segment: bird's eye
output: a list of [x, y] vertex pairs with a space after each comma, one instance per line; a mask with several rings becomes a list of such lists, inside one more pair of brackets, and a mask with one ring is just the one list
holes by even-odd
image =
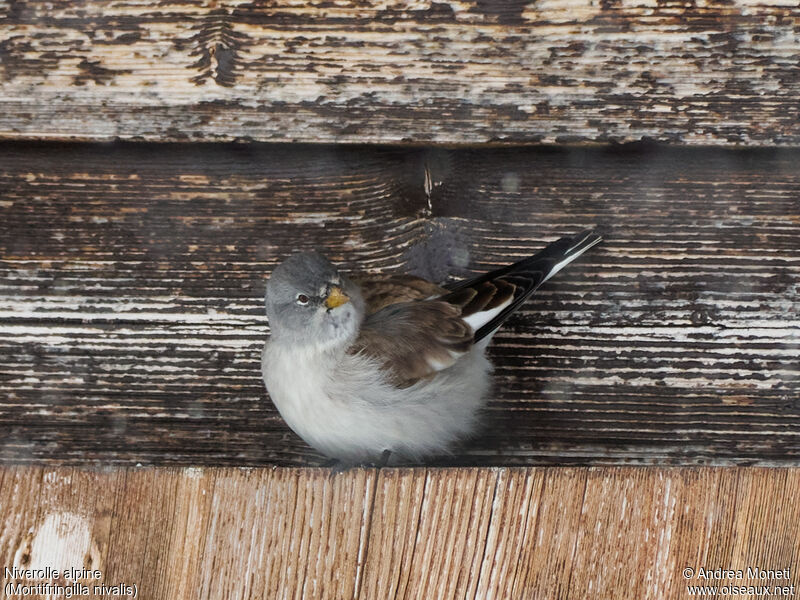
[[299, 294], [296, 299], [296, 302], [301, 305], [307, 305], [309, 301], [309, 297], [303, 294]]

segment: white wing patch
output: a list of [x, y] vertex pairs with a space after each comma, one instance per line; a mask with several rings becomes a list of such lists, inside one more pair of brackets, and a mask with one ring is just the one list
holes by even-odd
[[492, 309], [477, 312], [471, 315], [461, 318], [468, 324], [469, 324], [473, 331], [476, 331], [489, 322], [513, 301], [513, 296], [508, 301]]
[[449, 367], [453, 365], [455, 361], [460, 354], [453, 356], [453, 353], [451, 351], [451, 361], [442, 361], [435, 359], [437, 358], [429, 357], [426, 360], [427, 363], [433, 371], [440, 371]]

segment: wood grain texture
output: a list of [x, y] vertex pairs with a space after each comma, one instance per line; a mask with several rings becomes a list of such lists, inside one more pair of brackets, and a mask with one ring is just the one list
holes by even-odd
[[[175, 598], [176, 590], [197, 599], [304, 598], [515, 598], [682, 599], [690, 596], [686, 586], [718, 586], [746, 586], [793, 587], [796, 596], [800, 580], [800, 469], [730, 468], [487, 468], [354, 470], [339, 474], [313, 469], [158, 468], [102, 470], [9, 466], [0, 468], [0, 566], [10, 568], [97, 568], [102, 572], [101, 583], [137, 585], [139, 596], [154, 600]], [[743, 571], [739, 579], [705, 579], [699, 569]], [[783, 571], [762, 577], [747, 572], [747, 568]], [[21, 580], [3, 576], [2, 586]]]
[[707, 0], [685, 3], [662, 0], [549, 0], [545, 2], [462, 0], [405, 2], [315, 1], [250, 2], [241, 0], [190, 2], [54, 2], [1, 0], [0, 11], [0, 137], [49, 139], [237, 140], [324, 142], [501, 143], [656, 140], [689, 144], [758, 145], [798, 145], [800, 137], [800, 9], [794, 0]]
[[607, 240], [546, 285], [495, 337], [489, 351], [497, 369], [484, 432], [436, 464], [464, 465], [609, 464], [728, 464], [797, 465], [800, 460], [800, 309], [800, 151], [665, 150], [656, 148], [447, 151], [287, 146], [125, 145], [94, 146], [10, 144], [0, 147], [0, 396], [1, 456], [4, 461], [63, 464], [314, 465], [323, 461], [285, 426], [264, 391], [258, 361], [268, 330], [261, 297], [270, 270], [293, 249], [320, 249], [348, 269], [414, 273], [440, 281], [493, 268], [532, 253], [552, 239], [596, 225]]

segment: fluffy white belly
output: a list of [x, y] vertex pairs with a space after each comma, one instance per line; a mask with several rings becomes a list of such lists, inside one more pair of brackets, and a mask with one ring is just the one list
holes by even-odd
[[451, 443], [473, 432], [477, 412], [487, 391], [490, 366], [481, 349], [475, 349], [460, 359], [454, 366], [408, 388], [396, 388], [386, 382], [380, 370], [369, 359], [344, 353], [308, 352], [275, 348], [268, 341], [262, 357], [262, 368], [265, 384], [272, 400], [289, 426], [308, 443], [326, 455], [348, 462], [377, 461], [384, 450], [416, 459], [426, 455], [444, 452]]

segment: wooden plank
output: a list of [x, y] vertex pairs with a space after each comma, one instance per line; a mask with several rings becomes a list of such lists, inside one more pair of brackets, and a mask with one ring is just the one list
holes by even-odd
[[540, 531], [536, 522], [545, 474], [543, 470], [529, 471], [503, 469], [497, 471], [497, 477], [492, 514], [487, 532], [483, 559], [478, 576], [475, 577], [477, 588], [474, 598], [505, 598], [522, 597], [513, 590], [525, 555], [529, 561], [533, 557], [524, 554], [533, 545], [533, 540], [528, 537], [530, 531]]
[[124, 477], [120, 485], [114, 486], [115, 495], [112, 522], [112, 529], [105, 569], [102, 570], [105, 584], [111, 586], [122, 584], [138, 587], [137, 592], [141, 597], [154, 597], [161, 595], [169, 576], [167, 569], [168, 544], [171, 539], [172, 516], [175, 512], [177, 478], [174, 471], [150, 469], [137, 471], [123, 471]]
[[31, 563], [32, 546], [38, 511], [38, 499], [42, 484], [43, 468], [2, 467], [2, 479], [0, 479], [0, 509], [3, 513], [3, 525], [0, 529], [0, 559], [3, 566], [16, 566], [23, 569], [27, 568]]
[[[170, 526], [169, 552], [160, 558], [166, 563], [165, 572], [173, 574], [164, 584], [164, 598], [187, 598], [195, 594], [203, 582], [209, 579], [202, 560], [206, 551], [208, 531], [216, 480], [219, 471], [188, 468], [181, 471], [175, 490], [175, 503]], [[234, 582], [229, 582], [232, 588]]]
[[354, 471], [351, 477], [332, 477], [328, 471], [223, 470], [216, 475], [208, 522], [202, 532], [204, 550], [199, 558], [200, 564], [214, 564], [214, 569], [202, 569], [194, 588], [187, 582], [192, 597], [231, 598], [351, 598], [355, 595], [369, 514], [375, 473], [370, 471]]
[[[336, 474], [320, 469], [171, 468], [102, 470], [6, 466], [0, 468], [0, 554], [9, 568], [20, 567], [20, 517], [38, 513], [26, 531], [28, 568], [83, 569], [99, 537], [106, 543], [105, 559], [93, 565], [102, 572], [93, 584], [113, 585], [123, 576], [142, 596], [155, 600], [174, 598], [175, 589], [199, 599], [216, 598], [419, 598], [422, 590], [434, 591], [437, 598], [553, 597], [558, 598], [681, 599], [691, 595], [688, 586], [716, 586], [718, 596], [725, 585], [768, 587], [772, 595], [795, 596], [800, 582], [799, 468], [552, 468], [358, 469]], [[36, 584], [29, 576], [4, 574], [1, 584]], [[702, 572], [721, 569], [735, 574], [706, 577]], [[747, 570], [773, 570], [762, 576]], [[63, 577], [48, 583], [65, 585]]]
[[525, 517], [525, 526], [512, 534], [522, 538], [517, 543], [521, 550], [517, 560], [513, 577], [510, 581], [513, 597], [527, 597], [539, 590], [546, 590], [555, 597], [565, 597], [569, 594], [572, 572], [570, 567], [574, 562], [580, 529], [571, 524], [581, 523], [581, 509], [585, 501], [586, 482], [588, 474], [587, 469], [564, 469], [557, 472], [560, 476], [550, 476], [551, 470], [536, 472], [542, 481], [538, 482], [528, 505], [522, 507]]
[[360, 589], [361, 597], [368, 598], [383, 597], [398, 598], [409, 597], [408, 586], [413, 585], [411, 563], [414, 558], [419, 537], [417, 531], [420, 522], [428, 471], [421, 469], [408, 470], [390, 469], [381, 471], [377, 481], [375, 500], [371, 514], [365, 570]]
[[[28, 568], [38, 568], [51, 567], [63, 570], [73, 567], [79, 570], [107, 570], [110, 558], [108, 551], [112, 528], [112, 517], [114, 510], [114, 495], [121, 482], [120, 472], [108, 472], [100, 474], [89, 470], [58, 468], [44, 468], [42, 475], [37, 521], [32, 530], [37, 532], [33, 540], [30, 552], [32, 557]], [[91, 578], [78, 577], [86, 586], [91, 584]], [[32, 501], [22, 496], [27, 503]]]
[[451, 151], [279, 146], [8, 145], [0, 149], [0, 398], [0, 423], [7, 433], [0, 446], [0, 457], [13, 462], [228, 465], [310, 465], [324, 460], [289, 431], [266, 396], [260, 376], [260, 354], [268, 329], [262, 299], [267, 273], [291, 250], [318, 248], [346, 267], [381, 272], [413, 272], [439, 280], [486, 270], [534, 252], [548, 241], [590, 226], [604, 230], [606, 242], [553, 280], [495, 338], [489, 350], [497, 369], [484, 432], [438, 463], [455, 465], [566, 464], [796, 464], [800, 456], [800, 377], [800, 304], [800, 151], [735, 151], [659, 149]]
[[800, 80], [797, 57], [800, 52], [800, 7], [784, 0], [701, 1], [685, 4], [653, 0], [634, 1], [553, 0], [546, 2], [426, 1], [391, 4], [351, 0], [277, 3], [157, 1], [85, 3], [5, 0], [0, 3], [0, 137], [50, 139], [238, 140], [325, 142], [505, 143], [658, 140], [683, 144], [788, 145], [800, 144]]
[[[484, 550], [488, 524], [491, 518], [497, 475], [493, 470], [464, 469], [455, 471], [433, 470], [427, 473], [424, 492], [415, 531], [417, 536], [409, 567], [411, 573], [421, 573], [418, 577], [410, 577], [404, 587], [403, 597], [408, 598], [432, 597], [437, 598], [474, 597], [476, 584]], [[376, 499], [376, 506], [394, 503], [393, 496]], [[376, 542], [371, 539], [370, 546]]]

